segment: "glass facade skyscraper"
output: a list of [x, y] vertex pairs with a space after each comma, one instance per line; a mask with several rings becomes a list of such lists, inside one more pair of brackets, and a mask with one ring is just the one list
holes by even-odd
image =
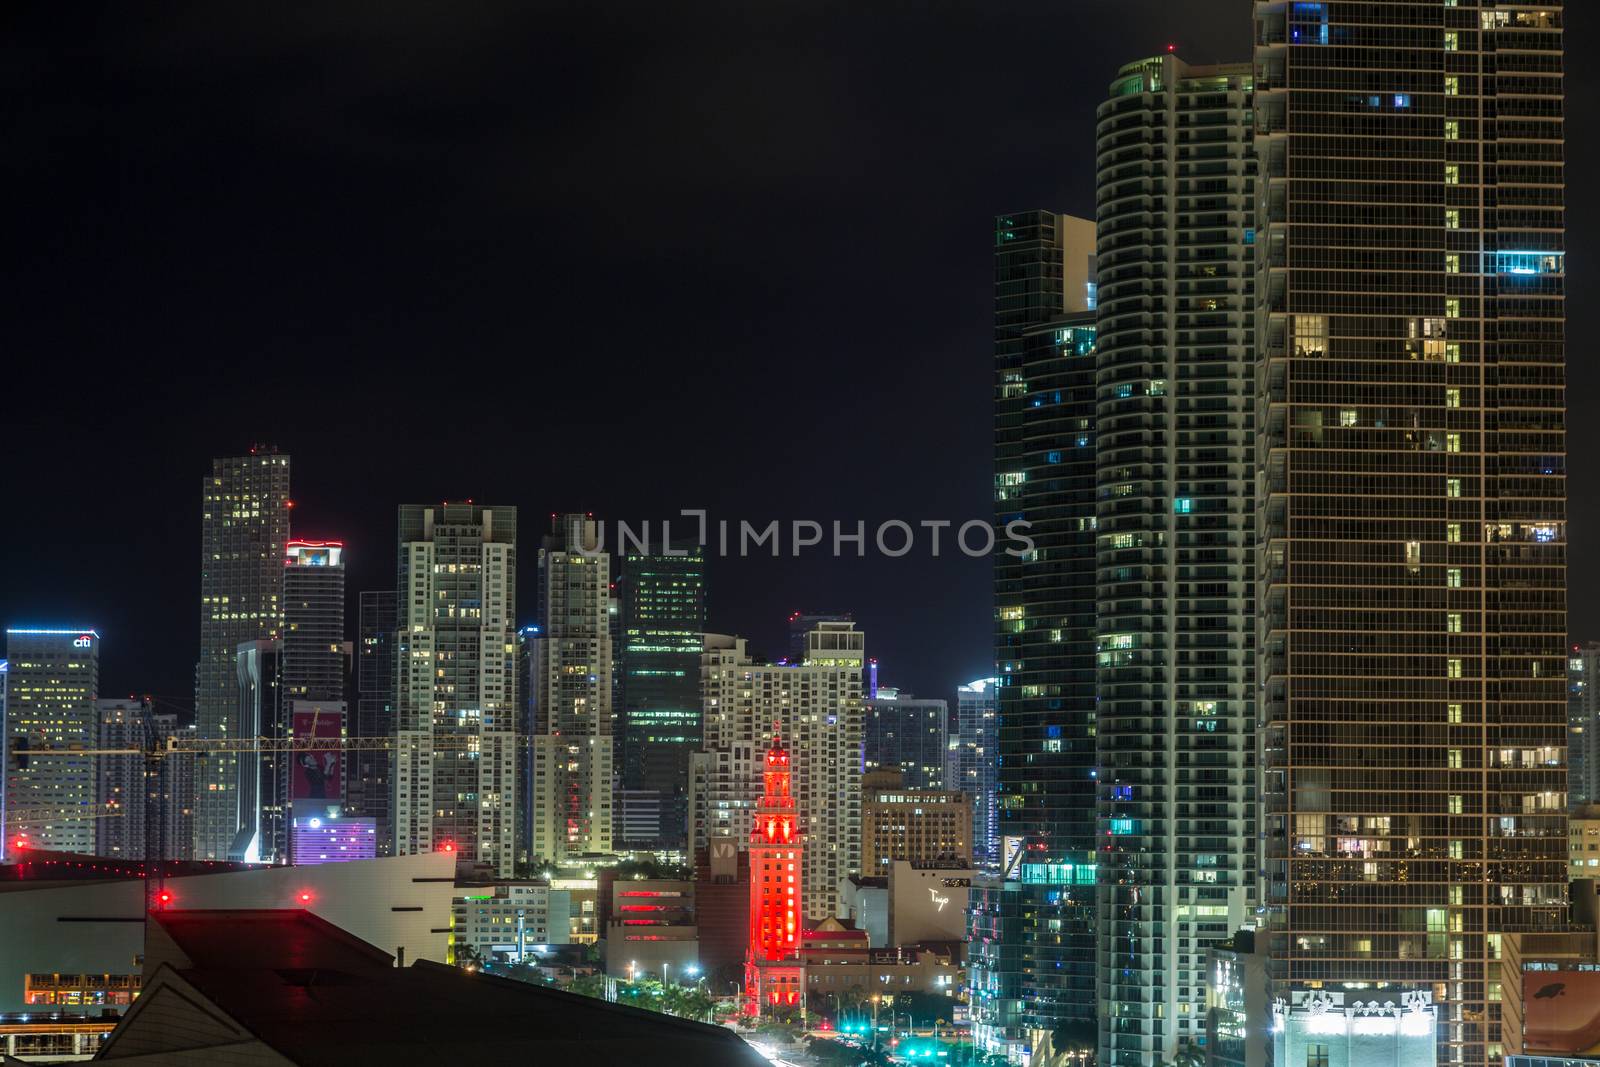
[[1274, 995], [1353, 984], [1427, 990], [1438, 1007], [1439, 1063], [1483, 1064], [1500, 1060], [1499, 937], [1565, 921], [1566, 703], [1562, 4], [1331, 1], [1255, 3], [1256, 145], [1264, 184], [1256, 229], [1262, 504], [1260, 584], [1266, 898]]
[[[100, 635], [91, 628], [49, 627], [23, 627], [6, 629], [7, 690], [4, 711], [5, 798], [4, 829], [10, 851], [14, 854], [20, 838], [28, 847], [92, 855], [96, 845], [96, 758], [66, 750], [93, 748], [97, 736]], [[49, 755], [39, 754], [42, 749], [61, 750]]]
[[698, 544], [682, 548], [683, 555], [629, 551], [623, 555], [620, 577], [619, 718], [622, 788], [654, 792], [659, 798], [659, 826], [643, 841], [619, 830], [620, 844], [684, 849], [688, 833], [688, 780], [690, 755], [701, 747], [700, 659], [704, 646], [706, 602], [704, 549]]
[[[246, 456], [213, 459], [211, 475], [203, 481], [200, 626], [201, 650], [196, 672], [195, 719], [200, 738], [236, 739], [240, 736], [236, 663], [241, 643], [279, 638], [283, 622], [284, 555], [290, 527], [290, 457], [259, 445]], [[195, 758], [194, 859], [225, 860], [239, 828], [239, 755], [227, 752], [202, 752]]]
[[1094, 1026], [1095, 700], [1094, 223], [1040, 210], [998, 217], [995, 226], [995, 523], [1000, 530], [1015, 520], [1027, 521], [1034, 547], [1022, 555], [997, 552], [995, 566], [998, 786], [997, 795], [1001, 874], [974, 886], [970, 899], [972, 930], [970, 979], [977, 1040], [987, 1048], [1020, 1047], [1032, 1032]]
[[1251, 152], [1251, 65], [1190, 66], [1171, 54], [1123, 66], [1098, 112], [1098, 293], [1096, 355], [1097, 692], [1099, 888], [1097, 915], [1100, 1065], [1160, 1067], [1184, 1046], [1204, 1043], [1206, 949], [1255, 917], [1255, 589], [1254, 162]]
[[900, 772], [903, 788], [917, 790], [938, 790], [953, 787], [945, 778], [949, 731], [949, 715], [946, 700], [920, 699], [890, 687], [880, 687], [875, 695], [864, 702], [863, 749], [863, 773], [879, 771]]

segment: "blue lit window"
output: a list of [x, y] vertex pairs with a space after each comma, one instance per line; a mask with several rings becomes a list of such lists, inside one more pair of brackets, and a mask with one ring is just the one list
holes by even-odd
[[1289, 35], [1291, 43], [1327, 45], [1329, 38], [1328, 15], [1325, 2], [1295, 2], [1290, 4], [1289, 23]]
[[1087, 434], [1079, 434], [1076, 439], [1076, 447], [1087, 447], [1089, 444], [1089, 438]]
[[1046, 459], [1048, 463], [1060, 463], [1062, 459], [1062, 453], [1058, 451], [1051, 451], [1047, 453]]
[[1119, 800], [1133, 800], [1134, 787], [1130, 785], [1119, 785], [1114, 788], [1114, 799]]
[[1255, 228], [1247, 228], [1244, 232], [1244, 244], [1249, 245], [1253, 245], [1255, 242]]
[[1502, 274], [1529, 275], [1563, 273], [1564, 253], [1548, 251], [1502, 251], [1497, 254], [1497, 272]]
[[1049, 725], [1046, 729], [1047, 737], [1052, 738], [1057, 738], [1061, 737], [1062, 729], [1060, 725]]
[[1093, 282], [1086, 282], [1086, 304], [1088, 309], [1095, 309], [1097, 306], [1097, 283]]
[[1409, 108], [1411, 105], [1411, 98], [1410, 94], [1396, 94], [1392, 97], [1395, 108]]
[[1124, 383], [1117, 386], [1117, 396], [1120, 398], [1127, 398], [1131, 397], [1133, 388], [1131, 383]]

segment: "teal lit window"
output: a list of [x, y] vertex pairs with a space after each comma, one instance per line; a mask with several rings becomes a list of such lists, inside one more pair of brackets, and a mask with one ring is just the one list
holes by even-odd
[[1193, 503], [1192, 498], [1176, 498], [1174, 501], [1174, 512], [1180, 514], [1187, 514], [1191, 513]]
[[1136, 833], [1136, 820], [1129, 818], [1112, 818], [1110, 822], [1110, 833], [1114, 835], [1131, 835]]

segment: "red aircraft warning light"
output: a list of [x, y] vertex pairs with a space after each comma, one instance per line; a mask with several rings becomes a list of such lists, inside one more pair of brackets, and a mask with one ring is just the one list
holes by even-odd
[[310, 891], [301, 891], [298, 895], [297, 899], [302, 904], [308, 904], [312, 902], [313, 896]]

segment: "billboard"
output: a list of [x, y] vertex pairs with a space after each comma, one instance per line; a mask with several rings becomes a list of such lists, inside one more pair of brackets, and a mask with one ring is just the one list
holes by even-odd
[[1564, 1057], [1589, 1057], [1600, 1055], [1600, 971], [1530, 971], [1523, 975], [1523, 1053], [1528, 1054], [1548, 1054]]
[[[325, 801], [331, 804], [342, 800], [342, 780], [343, 748], [334, 743], [327, 748], [291, 752], [291, 800], [296, 801]], [[323, 703], [294, 701], [291, 722], [295, 740], [315, 739], [337, 742], [343, 734], [345, 711], [343, 702]]]

